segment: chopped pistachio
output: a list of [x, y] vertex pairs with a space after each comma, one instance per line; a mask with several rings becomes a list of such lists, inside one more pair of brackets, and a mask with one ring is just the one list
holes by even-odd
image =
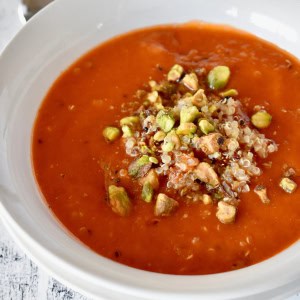
[[215, 129], [214, 125], [209, 122], [208, 120], [204, 119], [200, 119], [198, 125], [199, 123], [199, 127], [201, 131], [202, 132], [207, 135], [208, 134], [214, 131]]
[[271, 124], [272, 116], [267, 112], [263, 110], [256, 112], [253, 116], [252, 114], [251, 120], [252, 124], [256, 127], [260, 129], [266, 128]]
[[138, 178], [142, 177], [146, 175], [150, 169], [152, 164], [149, 159], [149, 156], [145, 155], [142, 156], [134, 161], [129, 165], [128, 172], [130, 176], [134, 178]]
[[216, 110], [217, 112], [217, 108], [218, 109], [216, 105], [212, 104], [214, 105], [209, 106], [209, 108], [208, 109], [210, 114], [213, 114]]
[[173, 81], [174, 82], [179, 81], [184, 71], [183, 67], [177, 64], [175, 64], [170, 70], [167, 76], [167, 80], [169, 81]]
[[154, 136], [154, 140], [159, 142], [163, 141], [166, 135], [163, 131], [157, 131]]
[[218, 187], [220, 183], [219, 180], [218, 176], [214, 169], [206, 162], [201, 162], [196, 168], [194, 171], [194, 173], [198, 179], [207, 184], [208, 184], [214, 188]]
[[125, 125], [132, 126], [136, 125], [140, 123], [140, 120], [138, 116], [128, 116], [130, 117], [125, 117], [120, 120], [120, 125], [123, 126]]
[[201, 107], [207, 104], [207, 98], [205, 94], [205, 91], [202, 89], [200, 89], [193, 95], [192, 100], [192, 104], [193, 104], [198, 107]]
[[129, 127], [131, 126], [125, 125], [122, 126], [123, 137], [125, 138], [132, 137], [133, 135], [133, 130]]
[[270, 203], [270, 199], [268, 198], [267, 191], [266, 187], [263, 185], [257, 185], [254, 189], [254, 191], [259, 197], [262, 203], [266, 204]]
[[159, 95], [157, 91], [153, 91], [153, 92], [147, 94], [147, 101], [148, 99], [151, 103], [155, 103], [159, 98]]
[[197, 129], [197, 126], [195, 124], [191, 123], [182, 123], [184, 124], [180, 124], [176, 131], [177, 134], [182, 135], [187, 135], [195, 133]]
[[181, 82], [189, 89], [193, 91], [194, 91], [198, 90], [199, 86], [197, 75], [194, 73], [189, 73], [191, 74], [186, 74], [183, 78]]
[[208, 75], [208, 83], [210, 88], [216, 90], [221, 89], [226, 86], [229, 80], [230, 74], [230, 69], [226, 66], [217, 66], [210, 71]]
[[131, 208], [131, 202], [127, 194], [126, 190], [122, 187], [118, 187], [114, 185], [110, 185], [108, 189], [109, 202], [112, 209], [115, 213], [121, 216], [125, 216], [129, 215]]
[[150, 157], [149, 160], [151, 163], [158, 164], [158, 159], [154, 157]]
[[292, 193], [296, 190], [297, 186], [297, 184], [292, 180], [290, 178], [284, 177], [280, 182], [280, 186], [284, 191], [288, 193]]
[[218, 94], [220, 95], [220, 96], [224, 98], [227, 97], [237, 96], [238, 95], [238, 91], [235, 89], [230, 89], [225, 91]]
[[202, 197], [202, 200], [205, 205], [211, 204], [212, 202], [212, 197], [210, 195], [206, 194], [205, 193]]
[[164, 81], [159, 84], [158, 84], [154, 81], [150, 81], [149, 84], [151, 88], [152, 91], [157, 91], [162, 93], [162, 94], [170, 96], [175, 93], [177, 88], [176, 89], [176, 84], [171, 82], [165, 81]]
[[152, 201], [154, 190], [153, 192], [153, 188], [152, 186], [149, 182], [145, 182], [142, 189], [142, 198], [144, 201], [148, 203]]
[[158, 194], [155, 206], [154, 213], [157, 216], [169, 216], [178, 208], [179, 204], [176, 200], [173, 199], [162, 193], [161, 193], [159, 194]]
[[157, 190], [159, 187], [159, 181], [158, 176], [155, 170], [153, 169], [151, 169], [147, 174], [146, 176], [140, 179], [140, 183], [143, 185], [148, 182], [149, 183], [150, 183], [154, 190]]
[[199, 114], [199, 112], [196, 106], [185, 106], [181, 109], [180, 114], [180, 124], [193, 122], [198, 116]]
[[119, 129], [115, 127], [109, 126], [108, 126], [104, 128], [103, 132], [102, 132], [104, 137], [108, 142], [112, 142], [116, 140], [120, 135], [121, 133]]
[[164, 109], [164, 105], [163, 107], [162, 103], [158, 102], [154, 104], [154, 107], [158, 110], [163, 110]]
[[151, 91], [157, 91], [158, 89], [159, 84], [155, 81], [154, 80], [150, 80], [152, 81], [148, 81], [150, 82], [148, 83], [151, 89]]
[[175, 123], [175, 121], [174, 117], [172, 113], [164, 110], [160, 110], [157, 115], [156, 118], [156, 122], [158, 125], [163, 131], [167, 133], [168, 132], [172, 129]]
[[170, 152], [174, 149], [175, 145], [173, 142], [169, 141], [165, 141], [163, 145], [162, 146], [162, 150], [165, 152]]
[[[173, 130], [169, 132], [166, 136], [164, 140], [164, 144], [168, 144], [169, 143], [173, 144], [173, 149], [175, 148], [176, 150], [180, 148], [181, 144], [181, 141], [175, 130]], [[170, 151], [172, 151], [171, 149]]]
[[224, 224], [229, 224], [234, 222], [236, 217], [237, 209], [236, 207], [224, 201], [219, 201], [218, 204], [218, 209], [216, 215], [220, 222]]
[[145, 154], [149, 154], [147, 153], [152, 154], [153, 154], [153, 152], [149, 147], [145, 145], [141, 145], [140, 149], [141, 153]]

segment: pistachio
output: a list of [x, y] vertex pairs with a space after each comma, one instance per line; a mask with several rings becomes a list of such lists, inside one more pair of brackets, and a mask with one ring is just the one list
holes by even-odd
[[112, 142], [116, 140], [120, 135], [121, 133], [119, 129], [115, 127], [110, 126], [106, 126], [108, 127], [105, 127], [102, 133], [104, 137], [108, 142]]
[[266, 204], [270, 203], [270, 199], [268, 198], [267, 191], [266, 187], [263, 185], [257, 185], [254, 189], [254, 191], [259, 197], [262, 203]]
[[226, 66], [217, 66], [210, 71], [208, 75], [208, 83], [210, 88], [216, 90], [221, 89], [226, 86], [229, 80], [230, 74], [230, 69]]
[[142, 177], [146, 175], [150, 169], [152, 164], [149, 159], [149, 156], [145, 155], [142, 156], [134, 161], [129, 165], [128, 172], [130, 176], [134, 178], [138, 178]]
[[162, 193], [161, 193], [159, 194], [158, 194], [155, 206], [154, 212], [155, 216], [169, 216], [178, 208], [179, 204], [176, 200], [173, 199]]
[[150, 157], [149, 160], [150, 162], [154, 164], [158, 164], [158, 159], [154, 157]]
[[181, 125], [177, 128], [176, 133], [180, 135], [187, 135], [195, 133], [197, 129], [197, 126], [195, 124], [191, 123], [182, 123], [184, 124], [179, 124]]
[[252, 115], [251, 120], [252, 124], [256, 127], [260, 129], [266, 128], [270, 125], [272, 120], [272, 116], [267, 112], [263, 110], [261, 110]]
[[208, 109], [210, 114], [213, 114], [216, 110], [217, 112], [217, 108], [218, 109], [216, 105], [212, 104], [214, 105], [209, 106], [209, 108]]
[[163, 141], [166, 135], [163, 131], [157, 131], [154, 136], [154, 138], [153, 136], [154, 140], [159, 142]]
[[155, 103], [158, 99], [159, 101], [159, 95], [157, 91], [153, 91], [153, 92], [147, 94], [147, 101], [148, 99], [151, 103]]
[[156, 190], [159, 188], [159, 181], [158, 176], [155, 170], [153, 169], [151, 169], [146, 176], [140, 179], [140, 183], [143, 185], [147, 183], [150, 183], [153, 189]]
[[199, 114], [199, 112], [196, 106], [185, 106], [181, 109], [180, 114], [180, 124], [193, 122], [198, 116]]
[[176, 84], [171, 82], [165, 81], [164, 81], [159, 84], [154, 81], [150, 81], [149, 84], [151, 88], [152, 91], [157, 91], [167, 96], [170, 96], [176, 92]]
[[198, 107], [201, 107], [207, 104], [207, 98], [203, 89], [200, 89], [193, 95], [192, 100], [192, 104]]
[[174, 149], [175, 145], [173, 142], [166, 141], [162, 146], [162, 150], [165, 152], [170, 152]]
[[120, 120], [120, 125], [122, 126], [126, 125], [130, 126], [134, 126], [140, 123], [140, 120], [138, 116], [128, 116], [130, 117], [125, 117]]
[[156, 118], [156, 122], [158, 125], [163, 131], [167, 133], [168, 132], [172, 129], [175, 123], [175, 121], [174, 117], [172, 113], [164, 110], [160, 110], [157, 115]]
[[210, 195], [206, 194], [205, 193], [202, 197], [202, 200], [205, 205], [211, 204], [212, 202], [212, 197]]
[[198, 90], [199, 86], [197, 75], [194, 73], [189, 73], [191, 74], [186, 74], [183, 78], [181, 82], [189, 89], [192, 91], [194, 91]]
[[140, 150], [142, 154], [149, 154], [147, 153], [152, 154], [153, 154], [153, 151], [146, 145], [141, 145]]
[[209, 122], [208, 120], [204, 119], [200, 119], [198, 124], [201, 131], [202, 132], [206, 135], [214, 131], [215, 129], [214, 125]]
[[231, 89], [227, 90], [223, 92], [219, 93], [220, 96], [224, 98], [227, 97], [231, 97], [236, 96], [238, 95], [238, 91], [235, 89]]
[[145, 182], [142, 189], [142, 198], [144, 201], [148, 203], [152, 201], [154, 190], [153, 192], [153, 188], [152, 186], [149, 182]]
[[175, 130], [171, 130], [166, 136], [164, 140], [164, 142], [162, 146], [162, 150], [165, 152], [169, 152], [173, 150], [175, 147], [175, 149], [179, 149], [181, 145], [181, 143], [180, 139], [176, 133]]
[[208, 184], [214, 188], [218, 187], [219, 185], [219, 179], [217, 174], [214, 170], [209, 164], [205, 162], [201, 162], [196, 168], [194, 171], [195, 176], [200, 180], [205, 183]]
[[174, 82], [179, 81], [184, 71], [183, 67], [177, 64], [175, 64], [170, 70], [167, 76], [167, 80], [172, 82], [172, 81]]
[[292, 193], [296, 190], [297, 186], [297, 184], [292, 180], [289, 178], [285, 177], [281, 179], [280, 184], [279, 184], [282, 189], [286, 192], [288, 193]]
[[110, 185], [108, 189], [109, 202], [112, 209], [115, 213], [121, 216], [128, 216], [131, 210], [132, 205], [130, 200], [125, 189], [122, 187], [118, 187], [114, 185]]
[[125, 138], [132, 137], [133, 135], [133, 130], [129, 127], [131, 126], [125, 125], [122, 126], [123, 137]]
[[224, 224], [229, 224], [234, 222], [236, 217], [237, 209], [236, 207], [224, 201], [219, 201], [218, 204], [218, 209], [216, 215], [220, 222]]

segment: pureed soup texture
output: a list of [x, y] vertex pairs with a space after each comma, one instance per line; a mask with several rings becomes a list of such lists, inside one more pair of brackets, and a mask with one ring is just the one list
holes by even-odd
[[300, 231], [300, 205], [297, 186], [299, 182], [300, 162], [298, 151], [300, 116], [300, 64], [296, 59], [280, 49], [252, 35], [222, 26], [189, 23], [184, 25], [154, 27], [131, 32], [108, 41], [90, 52], [77, 61], [58, 78], [47, 95], [38, 113], [33, 136], [33, 162], [37, 181], [50, 208], [61, 222], [86, 245], [103, 256], [136, 268], [170, 274], [208, 274], [233, 270], [257, 263], [276, 254], [298, 240]]

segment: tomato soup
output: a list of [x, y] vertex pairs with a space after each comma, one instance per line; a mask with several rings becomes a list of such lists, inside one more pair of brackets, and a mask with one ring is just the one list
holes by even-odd
[[[298, 189], [300, 169], [299, 145], [300, 105], [300, 64], [298, 60], [279, 48], [250, 34], [223, 26], [191, 23], [183, 25], [170, 25], [142, 29], [119, 36], [100, 45], [82, 57], [59, 76], [45, 98], [38, 113], [33, 132], [32, 149], [33, 166], [37, 182], [48, 206], [62, 224], [82, 242], [100, 255], [135, 268], [169, 274], [210, 274], [228, 271], [252, 265], [277, 254], [299, 239], [300, 229], [300, 202]], [[140, 178], [152, 171], [159, 180], [159, 184], [148, 185]], [[145, 152], [133, 153], [129, 145], [140, 142]], [[184, 185], [192, 171], [192, 188]], [[145, 168], [136, 170], [134, 167], [143, 165], [139, 159], [146, 160]], [[131, 132], [135, 119], [141, 128]], [[181, 164], [184, 159], [191, 165], [191, 171]], [[115, 199], [120, 193], [127, 206]], [[217, 149], [209, 150], [215, 137]], [[168, 200], [167, 211], [158, 206], [159, 201], [164, 206]], [[144, 125], [147, 117], [154, 127]], [[251, 173], [245, 161], [253, 163]], [[184, 138], [190, 147], [182, 148]], [[258, 139], [266, 153], [257, 146]], [[168, 114], [172, 100], [172, 115]], [[236, 174], [229, 173], [237, 167]], [[233, 128], [239, 131], [235, 137]], [[211, 143], [201, 148], [206, 141]], [[172, 92], [165, 90], [171, 86]]]

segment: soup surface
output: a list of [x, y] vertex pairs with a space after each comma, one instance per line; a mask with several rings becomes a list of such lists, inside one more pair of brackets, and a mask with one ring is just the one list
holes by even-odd
[[[131, 32], [108, 41], [89, 52], [67, 69], [55, 82], [41, 105], [34, 128], [32, 150], [33, 163], [37, 181], [50, 208], [67, 229], [85, 244], [101, 255], [132, 267], [157, 272], [173, 274], [207, 274], [227, 271], [255, 264], [278, 253], [299, 239], [300, 227], [300, 207], [299, 190], [288, 194], [278, 185], [288, 165], [294, 170], [293, 181], [299, 184], [300, 160], [299, 152], [300, 126], [300, 65], [298, 60], [275, 46], [249, 34], [221, 26], [191, 23], [183, 25], [154, 27]], [[272, 122], [269, 127], [260, 131], [278, 144], [278, 151], [271, 153], [263, 162], [257, 161], [263, 175], [251, 179], [250, 192], [241, 193], [235, 223], [223, 224], [216, 217], [216, 205], [206, 205], [201, 201], [184, 201], [184, 196], [172, 193], [172, 197], [181, 204], [169, 217], [154, 216], [153, 212], [155, 201], [148, 203], [141, 199], [141, 187], [138, 182], [121, 176], [119, 171], [127, 168], [132, 159], [126, 153], [123, 138], [109, 144], [102, 136], [103, 129], [108, 125], [119, 126], [119, 120], [138, 109], [142, 103], [136, 95], [137, 90], [144, 89], [149, 80], [161, 81], [174, 64], [179, 64], [187, 70], [203, 68], [209, 70], [218, 65], [229, 66], [231, 73], [226, 89], [238, 89], [238, 98], [250, 117], [256, 105], [263, 106], [272, 116]], [[128, 216], [121, 216], [113, 212], [107, 200], [107, 186], [112, 183], [126, 188], [132, 203], [132, 210]], [[270, 203], [265, 205], [253, 190], [257, 184], [266, 186]], [[168, 193], [168, 187], [162, 187], [161, 191]]]

